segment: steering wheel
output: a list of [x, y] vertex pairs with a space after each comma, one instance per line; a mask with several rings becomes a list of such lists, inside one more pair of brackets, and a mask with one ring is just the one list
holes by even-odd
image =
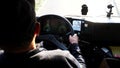
[[40, 32], [39, 38], [38, 36], [36, 40], [37, 42], [42, 41], [46, 41], [51, 43], [60, 49], [65, 50], [67, 49], [67, 46], [64, 44], [67, 44], [68, 46], [69, 40], [69, 35], [73, 35], [74, 33], [74, 31], [70, 22], [69, 23], [69, 19], [68, 21], [65, 17], [59, 15], [51, 14], [47, 14], [49, 15], [44, 15], [37, 18], [37, 21], [40, 22], [41, 27]]

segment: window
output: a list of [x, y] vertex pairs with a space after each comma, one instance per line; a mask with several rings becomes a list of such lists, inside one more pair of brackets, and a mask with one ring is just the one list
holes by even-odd
[[36, 11], [37, 15], [48, 14], [52, 13], [56, 14], [60, 14], [65, 16], [68, 15], [81, 16], [81, 7], [84, 3], [85, 4], [88, 6], [88, 12], [87, 16], [92, 16], [97, 17], [95, 16], [100, 17], [106, 17], [107, 13], [108, 11], [109, 13], [109, 9], [106, 7], [110, 4], [111, 4], [115, 7], [112, 8], [112, 13], [114, 13], [110, 16], [116, 17], [120, 17], [120, 0], [36, 0]]

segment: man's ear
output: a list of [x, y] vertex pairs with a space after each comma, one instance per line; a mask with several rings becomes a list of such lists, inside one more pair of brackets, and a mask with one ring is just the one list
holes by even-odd
[[40, 33], [40, 23], [38, 22], [36, 23], [35, 24], [35, 32], [34, 32], [38, 37]]

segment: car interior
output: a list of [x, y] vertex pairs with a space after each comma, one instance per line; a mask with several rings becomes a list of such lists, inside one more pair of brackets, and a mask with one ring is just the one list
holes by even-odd
[[[93, 0], [75, 0], [69, 0], [71, 1], [65, 0], [56, 0], [58, 1], [53, 0], [49, 1], [50, 0], [43, 0], [43, 4], [41, 4], [40, 9], [41, 11], [38, 10], [37, 13], [37, 19], [40, 23], [42, 28], [41, 29], [41, 37], [38, 37], [36, 42], [44, 41], [43, 45], [44, 44], [52, 44], [49, 46], [43, 46], [49, 50], [58, 48], [64, 50], [68, 49], [69, 45], [68, 37], [71, 33], [73, 35], [75, 32], [79, 37], [79, 47], [80, 47], [87, 66], [87, 68], [118, 68], [120, 63], [120, 30], [120, 26], [119, 1], [117, 0], [97, 0], [99, 1]], [[60, 44], [58, 45], [55, 44]], [[54, 1], [54, 5], [53, 3]]]
[[[119, 40], [120, 40], [119, 36], [120, 32], [118, 31], [120, 28], [120, 24], [118, 23], [109, 23], [101, 22], [103, 23], [89, 21], [87, 20], [80, 19], [67, 17], [63, 17], [58, 15], [52, 14], [48, 14], [37, 18], [41, 25], [41, 32], [40, 37], [38, 37], [36, 42], [44, 41], [44, 45], [50, 44], [48, 45], [50, 46], [43, 46], [49, 50], [58, 48], [64, 50], [66, 50], [69, 46], [68, 36], [71, 34], [77, 33], [78, 37], [79, 35], [80, 42], [79, 40], [79, 45], [81, 49], [83, 55], [86, 61], [87, 66], [91, 68], [92, 67], [96, 68], [99, 67], [102, 62], [105, 58], [110, 58], [117, 59], [119, 60], [118, 56], [116, 56], [118, 50], [119, 53]], [[106, 59], [109, 60], [111, 59]], [[117, 61], [112, 61], [115, 62]], [[116, 54], [115, 52], [116, 50]]]
[[[79, 46], [81, 50], [83, 56], [85, 60], [87, 68], [119, 68], [120, 60], [120, 1], [118, 0], [94, 0], [51, 0], [36, 0], [36, 17], [38, 22], [40, 22], [41, 29], [40, 30], [40, 34], [36, 39], [36, 43], [40, 43], [43, 44], [46, 49], [50, 50], [57, 49], [66, 50], [68, 49], [70, 44], [68, 39], [69, 35], [77, 34], [79, 38]], [[106, 8], [104, 11], [100, 9], [102, 8], [100, 7], [104, 7]], [[99, 4], [103, 3], [103, 5], [95, 6], [95, 5]], [[103, 15], [96, 15], [100, 13]], [[95, 2], [93, 6], [93, 1]], [[79, 11], [75, 10], [78, 9], [79, 9]], [[1, 53], [3, 51], [1, 50], [0, 50]], [[72, 3], [76, 2], [75, 3], [75, 4]], [[49, 45], [49, 46], [46, 45], [50, 44]], [[79, 6], [80, 8], [77, 7]], [[91, 8], [94, 7], [96, 8]], [[108, 11], [105, 10], [107, 9]], [[73, 12], [73, 16], [72, 14]]]

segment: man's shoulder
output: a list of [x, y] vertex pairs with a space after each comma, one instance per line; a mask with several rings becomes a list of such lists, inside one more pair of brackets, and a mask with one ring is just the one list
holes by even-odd
[[62, 57], [66, 57], [66, 58], [71, 56], [70, 52], [66, 50], [63, 50], [57, 49], [55, 50], [48, 50], [42, 51], [36, 54], [38, 56], [40, 56], [40, 58], [50, 58], [48, 59], [52, 58], [51, 59], [55, 57], [60, 57], [58, 56]]
[[52, 63], [55, 63], [52, 65], [56, 64], [54, 65], [59, 65], [59, 67], [72, 68], [72, 67], [75, 68], [81, 68], [79, 66], [81, 65], [79, 63], [68, 50], [64, 50], [56, 49], [57, 50], [53, 50], [43, 51], [37, 54], [41, 55], [40, 59], [41, 58], [42, 59], [43, 57], [43, 60], [48, 60]]

